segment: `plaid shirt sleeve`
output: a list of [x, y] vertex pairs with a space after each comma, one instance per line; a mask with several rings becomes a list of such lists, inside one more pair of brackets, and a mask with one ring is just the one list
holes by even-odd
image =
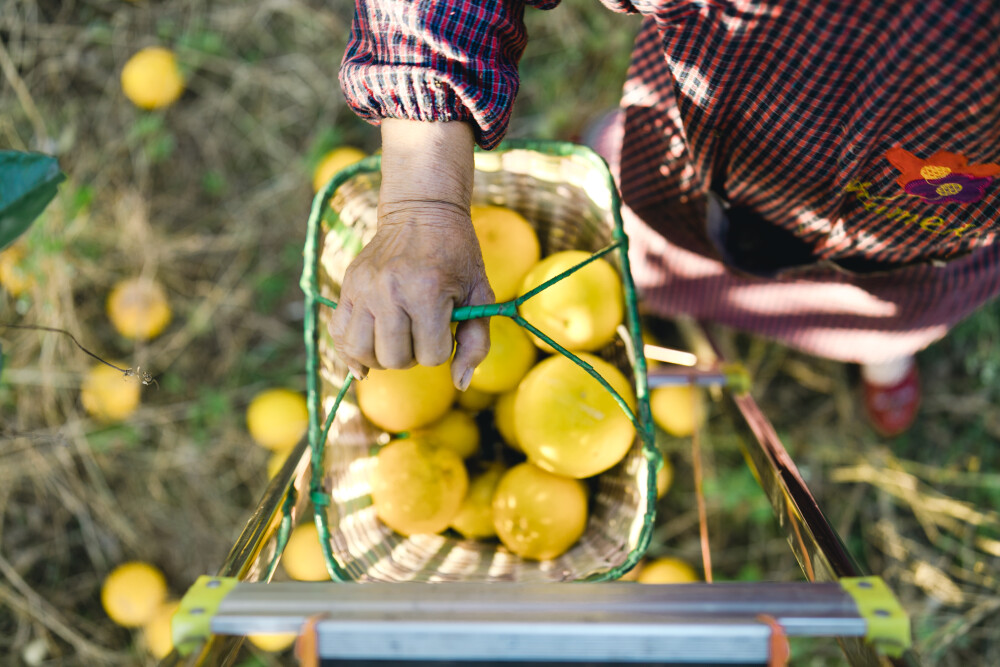
[[518, 86], [517, 64], [524, 50], [527, 38], [522, 16], [526, 3], [546, 10], [558, 4], [556, 0], [356, 0], [356, 10], [347, 49], [340, 70], [340, 82], [348, 103], [360, 117], [376, 124], [384, 117], [431, 121], [461, 120], [471, 122], [480, 147], [491, 148], [498, 144], [505, 132]]

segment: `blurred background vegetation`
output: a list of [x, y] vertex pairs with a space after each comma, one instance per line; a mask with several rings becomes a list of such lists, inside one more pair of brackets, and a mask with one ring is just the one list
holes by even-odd
[[[354, 7], [346, 0], [280, 0], [240, 1], [6, 0], [0, 5], [0, 147], [54, 153], [68, 176], [56, 200], [28, 233], [21, 265], [32, 281], [21, 295], [0, 291], [0, 322], [65, 328], [99, 355], [152, 371], [160, 385], [143, 389], [141, 408], [123, 423], [96, 423], [80, 408], [79, 385], [91, 361], [61, 335], [0, 328], [6, 364], [0, 383], [0, 654], [5, 664], [138, 664], [151, 661], [136, 634], [113, 625], [100, 608], [99, 583], [117, 563], [140, 558], [163, 568], [174, 596], [219, 566], [266, 485], [266, 452], [250, 443], [244, 421], [245, 405], [256, 392], [275, 385], [303, 389], [302, 297], [297, 287], [313, 166], [328, 149], [342, 144], [377, 150], [377, 133], [346, 109], [336, 78]], [[873, 435], [860, 414], [855, 370], [737, 335], [733, 340], [756, 378], [754, 390], [831, 520], [857, 558], [887, 579], [913, 617], [917, 648], [928, 665], [1000, 665], [1000, 514], [1000, 310], [992, 304], [919, 357], [925, 384], [924, 412], [912, 432], [888, 443]], [[609, 13], [595, 0], [567, 0], [554, 12], [528, 11], [530, 44], [522, 62], [522, 86], [509, 136], [578, 139], [587, 123], [617, 103], [638, 18]], [[710, 423], [706, 432], [707, 486], [713, 553], [720, 578], [790, 580], [802, 576], [733, 440]], [[117, 280], [138, 275], [156, 277], [167, 289], [174, 319], [164, 334], [148, 343], [131, 343], [116, 333], [104, 313], [106, 296]], [[160, 112], [139, 111], [122, 96], [118, 77], [127, 58], [152, 44], [175, 49], [187, 75], [187, 92], [174, 106]], [[664, 502], [652, 552], [700, 562], [687, 441], [669, 441], [678, 479]], [[796, 642], [792, 664], [843, 664], [836, 646], [829, 642]], [[289, 659], [248, 650], [243, 664], [282, 664]]]

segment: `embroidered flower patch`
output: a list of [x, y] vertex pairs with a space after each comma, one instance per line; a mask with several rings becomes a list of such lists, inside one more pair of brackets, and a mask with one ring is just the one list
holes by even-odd
[[968, 165], [968, 158], [962, 155], [941, 150], [924, 160], [897, 145], [886, 152], [887, 159], [902, 175], [895, 180], [909, 194], [931, 202], [944, 203], [956, 202], [963, 203], [972, 203], [980, 201], [985, 195], [986, 188], [991, 184], [994, 176], [1000, 174], [1000, 165], [992, 163]]

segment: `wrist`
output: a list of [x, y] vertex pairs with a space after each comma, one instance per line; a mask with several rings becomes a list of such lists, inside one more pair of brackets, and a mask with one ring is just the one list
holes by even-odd
[[431, 122], [396, 119], [384, 119], [381, 126], [382, 142], [382, 181], [379, 205], [390, 208], [416, 202], [427, 202], [455, 206], [467, 212], [471, 203], [474, 166], [473, 160], [474, 136], [471, 127], [463, 122]]

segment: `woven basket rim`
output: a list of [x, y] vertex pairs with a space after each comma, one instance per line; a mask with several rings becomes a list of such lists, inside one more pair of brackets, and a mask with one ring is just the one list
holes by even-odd
[[[341, 568], [331, 551], [326, 507], [331, 501], [316, 480], [322, 480], [321, 403], [317, 348], [318, 342], [317, 312], [319, 307], [319, 261], [323, 214], [334, 194], [341, 186], [360, 174], [377, 173], [381, 171], [381, 155], [375, 153], [339, 171], [314, 197], [309, 218], [300, 286], [305, 297], [305, 312], [303, 332], [306, 349], [307, 401], [309, 412], [308, 434], [313, 472], [310, 493], [314, 508], [314, 515], [328, 568], [333, 581], [351, 581], [352, 577]], [[620, 210], [621, 202], [620, 195], [606, 162], [590, 148], [570, 142], [529, 139], [506, 140], [490, 152], [477, 149], [477, 153], [501, 154], [512, 151], [530, 151], [553, 157], [573, 157], [583, 159], [603, 174], [610, 197], [613, 241], [621, 243], [618, 250], [624, 288], [626, 292], [625, 307], [626, 326], [634, 352], [633, 374], [635, 378], [637, 431], [650, 473], [662, 466], [662, 455], [655, 443], [649, 402], [645, 360], [643, 356], [635, 287], [628, 261], [628, 241], [624, 231]], [[656, 507], [656, 474], [648, 474], [647, 479], [645, 520], [635, 546], [621, 564], [607, 571], [579, 579], [579, 581], [596, 581], [616, 579], [636, 565], [644, 554], [651, 539]]]

